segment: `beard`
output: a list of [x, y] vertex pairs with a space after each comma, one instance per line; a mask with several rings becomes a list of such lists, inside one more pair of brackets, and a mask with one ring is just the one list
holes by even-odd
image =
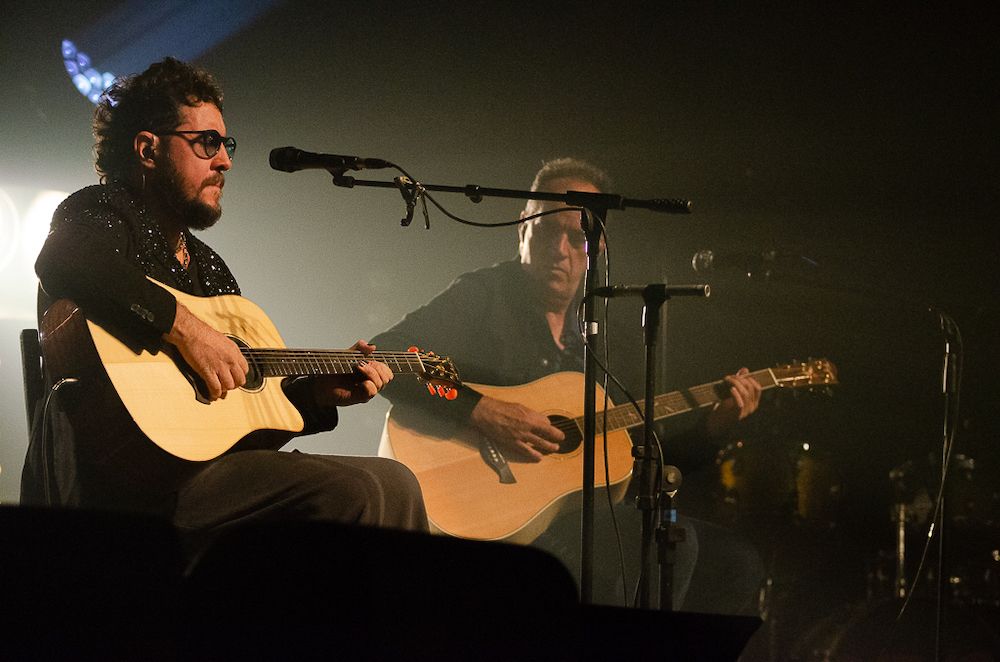
[[201, 183], [197, 191], [192, 196], [186, 193], [176, 170], [171, 165], [162, 168], [155, 189], [163, 207], [173, 212], [180, 223], [192, 230], [205, 230], [213, 226], [220, 219], [222, 211], [221, 204], [214, 206], [204, 202], [197, 195], [208, 185], [222, 185], [225, 177], [220, 173], [214, 173]]

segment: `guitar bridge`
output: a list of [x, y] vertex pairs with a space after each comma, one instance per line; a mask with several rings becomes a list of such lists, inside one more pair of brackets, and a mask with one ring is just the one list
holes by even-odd
[[490, 440], [483, 440], [479, 447], [480, 454], [485, 463], [498, 475], [501, 484], [514, 484], [517, 482], [512, 472], [508, 463], [503, 455]]

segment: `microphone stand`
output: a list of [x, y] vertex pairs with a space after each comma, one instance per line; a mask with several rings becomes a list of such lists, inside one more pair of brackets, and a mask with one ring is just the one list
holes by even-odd
[[673, 572], [676, 544], [685, 540], [685, 530], [677, 525], [673, 499], [682, 481], [681, 472], [676, 467], [664, 465], [663, 450], [656, 444], [653, 429], [655, 419], [656, 367], [656, 355], [662, 306], [673, 296], [709, 296], [711, 290], [705, 285], [684, 285], [672, 287], [656, 284], [647, 286], [641, 291], [644, 303], [642, 317], [645, 348], [645, 396], [643, 412], [643, 443], [632, 450], [638, 475], [638, 492], [634, 503], [641, 513], [642, 529], [641, 537], [640, 572], [641, 581], [638, 588], [639, 608], [650, 608], [651, 595], [654, 541], [656, 546], [656, 560], [660, 568], [658, 604], [660, 610], [673, 611]]
[[594, 297], [588, 295], [597, 288], [598, 260], [600, 252], [600, 241], [608, 209], [595, 207], [589, 209], [591, 213], [589, 219], [586, 211], [581, 212], [581, 227], [586, 235], [587, 265], [584, 288], [583, 311], [585, 341], [584, 346], [584, 414], [581, 528], [581, 600], [585, 605], [592, 602], [593, 553], [594, 537], [594, 497], [597, 363], [592, 348], [597, 339], [598, 329]]
[[958, 414], [957, 408], [960, 383], [961, 341], [957, 323], [945, 313], [938, 312], [943, 340], [942, 383], [941, 387], [944, 409], [942, 424], [941, 478], [938, 539], [938, 560], [935, 602], [935, 625], [934, 658], [936, 662], [942, 659], [943, 646], [945, 595], [945, 591], [950, 589], [946, 556], [949, 550], [946, 535], [948, 517], [947, 512], [948, 501], [945, 491], [947, 473], [950, 467], [953, 450], [954, 435], [957, 428]]
[[[635, 499], [635, 505], [640, 512], [642, 524], [640, 562], [639, 608], [650, 608], [650, 586], [652, 579], [652, 556], [654, 537], [659, 517], [661, 502], [660, 479], [656, 467], [665, 460], [655, 443], [653, 434], [656, 350], [661, 308], [668, 297], [662, 289], [658, 293], [654, 288], [648, 287], [643, 291], [642, 321], [644, 332], [645, 356], [645, 396], [643, 414], [643, 443], [632, 450], [638, 470], [639, 491]], [[661, 594], [664, 587], [661, 582], [660, 608], [672, 610], [672, 563], [666, 563], [661, 569], [661, 580], [665, 579], [667, 595]], [[658, 561], [663, 562], [667, 555], [661, 544], [666, 541], [660, 531], [656, 537], [661, 546], [661, 553], [657, 555]], [[672, 546], [669, 554], [672, 562]]]
[[486, 188], [473, 184], [457, 186], [426, 184], [411, 181], [407, 178], [400, 178], [403, 182], [358, 179], [344, 174], [345, 169], [329, 169], [333, 179], [333, 184], [339, 187], [350, 188], [357, 186], [398, 189], [402, 186], [419, 188], [425, 191], [461, 193], [475, 203], [480, 203], [485, 197], [494, 197], [563, 202], [569, 206], [584, 207], [595, 213], [612, 209], [621, 210], [630, 208], [645, 209], [657, 212], [685, 214], [690, 213], [692, 204], [689, 200], [674, 198], [635, 199], [613, 194], [570, 191], [563, 193], [494, 188]]
[[[939, 478], [940, 502], [937, 518], [931, 521], [927, 544], [935, 533], [938, 537], [937, 577], [934, 587], [935, 594], [933, 659], [937, 662], [942, 659], [946, 623], [944, 619], [946, 594], [949, 589], [947, 567], [948, 516], [946, 512], [949, 502], [945, 496], [953, 452], [953, 446], [959, 423], [958, 410], [961, 377], [962, 347], [960, 330], [956, 321], [945, 311], [929, 304], [902, 297], [894, 297], [893, 304], [902, 311], [931, 313], [936, 316], [943, 343], [943, 356], [941, 370], [941, 392], [943, 399], [941, 462]], [[806, 277], [800, 274], [767, 271], [766, 280], [807, 286], [826, 291], [850, 294], [866, 301], [884, 303], [884, 295], [870, 287], [844, 285], [841, 279]], [[902, 545], [903, 536], [897, 533], [897, 568], [895, 596], [908, 601], [919, 585], [920, 576], [915, 576], [907, 591], [905, 572], [905, 550]], [[706, 257], [703, 250], [694, 256], [692, 264], [697, 272]], [[901, 504], [896, 516], [897, 531], [901, 532], [904, 525]], [[895, 481], [900, 474], [897, 468], [890, 473], [890, 479]], [[812, 260], [803, 256], [807, 263], [816, 266]]]
[[[592, 603], [593, 583], [593, 536], [596, 411], [596, 358], [590, 348], [598, 330], [591, 294], [596, 287], [601, 233], [609, 209], [639, 208], [668, 213], [691, 213], [691, 202], [683, 199], [657, 199], [639, 200], [613, 194], [572, 191], [553, 193], [539, 191], [487, 188], [472, 184], [461, 187], [414, 182], [407, 177], [399, 177], [392, 181], [364, 180], [345, 175], [346, 168], [329, 169], [335, 186], [350, 188], [360, 186], [398, 189], [406, 202], [407, 212], [401, 223], [405, 228], [411, 220], [416, 199], [426, 191], [460, 193], [479, 204], [485, 197], [494, 197], [561, 202], [571, 207], [581, 207], [591, 213], [581, 212], [581, 228], [585, 234], [588, 260], [584, 286], [584, 300], [585, 342], [583, 458], [581, 532], [581, 603], [588, 604]], [[425, 211], [425, 227], [429, 228]]]

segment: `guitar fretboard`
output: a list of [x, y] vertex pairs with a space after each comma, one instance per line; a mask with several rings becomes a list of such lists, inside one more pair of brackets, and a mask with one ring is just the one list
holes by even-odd
[[364, 355], [357, 352], [341, 350], [278, 349], [245, 348], [241, 349], [248, 362], [258, 367], [264, 377], [310, 375], [333, 375], [352, 374], [360, 361], [374, 360], [384, 363], [396, 374], [421, 374], [425, 372], [425, 367], [419, 356], [414, 352], [375, 352], [369, 355]]
[[[728, 395], [728, 383], [722, 380], [690, 388], [686, 390], [667, 393], [654, 398], [653, 419], [658, 420], [688, 412], [720, 402]], [[644, 411], [645, 402], [640, 400], [638, 413], [631, 403], [616, 406], [607, 410], [607, 427], [609, 431], [640, 426], [643, 420], [640, 412]], [[773, 370], [764, 368], [749, 374], [764, 390], [779, 386], [779, 381]], [[602, 430], [604, 423], [604, 412], [598, 412], [596, 419], [596, 430]], [[583, 425], [583, 416], [574, 420], [582, 431]]]

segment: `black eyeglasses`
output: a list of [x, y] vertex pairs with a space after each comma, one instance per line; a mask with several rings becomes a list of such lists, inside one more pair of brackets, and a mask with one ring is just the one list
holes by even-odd
[[[218, 153], [220, 146], [224, 145], [229, 158], [233, 160], [236, 149], [236, 142], [234, 136], [224, 137], [217, 131], [213, 129], [209, 130], [193, 130], [165, 131], [155, 132], [159, 135], [175, 135], [183, 138], [192, 145], [195, 154], [201, 158], [208, 159], [212, 158]], [[195, 138], [187, 138], [184, 134], [195, 134]]]
[[586, 242], [586, 237], [582, 230], [578, 227], [574, 228], [566, 228], [556, 221], [552, 220], [548, 221], [542, 220], [535, 225], [533, 229], [534, 234], [541, 238], [544, 242], [551, 242], [554, 244], [561, 241], [561, 235], [565, 232], [571, 246], [575, 248], [580, 248], [584, 246]]

